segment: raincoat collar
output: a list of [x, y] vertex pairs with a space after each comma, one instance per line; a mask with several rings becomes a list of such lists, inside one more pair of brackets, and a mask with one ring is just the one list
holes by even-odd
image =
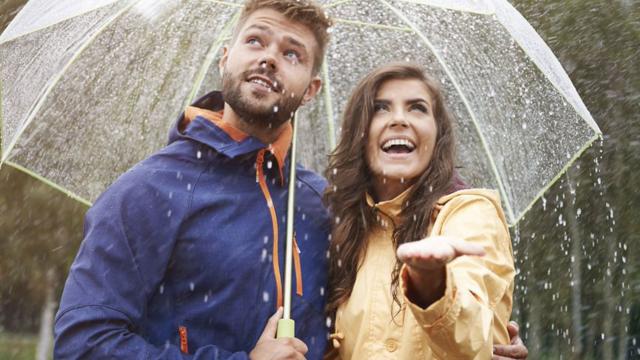
[[224, 102], [221, 91], [214, 91], [205, 95], [186, 108], [171, 131], [169, 144], [180, 138], [186, 137], [207, 145], [229, 158], [233, 158], [262, 149], [266, 149], [273, 154], [277, 161], [281, 175], [285, 164], [286, 158], [291, 145], [293, 130], [290, 123], [272, 144], [266, 145], [256, 138], [236, 128], [222, 120]]
[[389, 217], [393, 222], [397, 224], [400, 218], [401, 213], [406, 199], [411, 191], [413, 185], [394, 198], [390, 200], [383, 201], [376, 203], [373, 197], [368, 193], [366, 193], [366, 201], [369, 206], [379, 211]]
[[[401, 212], [414, 185], [413, 185], [392, 199], [376, 203], [373, 197], [367, 192], [366, 195], [366, 199], [367, 205], [379, 211], [390, 218], [395, 224], [399, 224]], [[468, 185], [464, 182], [458, 173], [454, 172], [451, 186], [447, 192], [447, 194], [439, 198], [435, 205], [436, 210], [431, 216], [435, 216], [441, 207], [448, 201], [460, 193], [461, 191], [469, 189]]]

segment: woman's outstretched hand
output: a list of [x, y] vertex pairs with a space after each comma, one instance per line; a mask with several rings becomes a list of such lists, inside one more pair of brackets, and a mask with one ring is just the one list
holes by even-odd
[[441, 236], [437, 236], [403, 244], [398, 247], [397, 256], [408, 267], [403, 279], [407, 285], [407, 294], [410, 300], [423, 308], [427, 307], [444, 295], [446, 280], [446, 264], [459, 257], [468, 255], [475, 256], [484, 256], [485, 252], [482, 246], [459, 239]]

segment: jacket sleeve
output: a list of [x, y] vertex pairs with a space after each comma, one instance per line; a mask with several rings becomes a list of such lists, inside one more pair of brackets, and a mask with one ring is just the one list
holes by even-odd
[[440, 227], [439, 235], [457, 237], [483, 246], [487, 255], [481, 257], [464, 256], [451, 261], [446, 268], [446, 286], [444, 296], [424, 310], [408, 299], [406, 283], [407, 269], [403, 267], [401, 275], [404, 297], [413, 315], [424, 330], [429, 346], [437, 358], [491, 359], [493, 344], [509, 344], [509, 337], [506, 328], [511, 312], [515, 270], [509, 233], [501, 210], [490, 199], [480, 196], [462, 196], [447, 203], [440, 214], [443, 218], [436, 221], [434, 228]]
[[248, 359], [247, 353], [231, 353], [213, 345], [202, 347], [193, 355], [182, 354], [178, 347], [168, 344], [151, 344], [140, 335], [141, 323], [144, 319], [149, 299], [158, 291], [169, 262], [177, 234], [185, 209], [181, 209], [175, 195], [171, 202], [150, 184], [142, 184], [126, 175], [99, 198], [86, 215], [83, 242], [75, 259], [66, 282], [55, 324], [54, 358], [59, 359], [175, 359]]

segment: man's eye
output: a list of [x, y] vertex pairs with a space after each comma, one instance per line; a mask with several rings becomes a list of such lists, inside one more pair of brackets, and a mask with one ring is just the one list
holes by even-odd
[[299, 61], [299, 55], [296, 51], [290, 50], [289, 50], [285, 52], [285, 57], [293, 61]]
[[254, 38], [249, 38], [247, 41], [248, 44], [253, 45], [259, 45], [260, 43], [258, 39]]

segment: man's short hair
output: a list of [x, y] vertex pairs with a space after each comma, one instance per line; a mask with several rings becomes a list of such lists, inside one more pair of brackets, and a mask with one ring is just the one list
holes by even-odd
[[318, 46], [318, 51], [315, 52], [313, 67], [313, 74], [317, 74], [319, 71], [323, 62], [330, 36], [328, 30], [333, 25], [333, 21], [327, 16], [321, 6], [312, 0], [247, 0], [233, 34], [233, 41], [235, 41], [240, 30], [249, 16], [254, 12], [258, 10], [268, 8], [279, 12], [285, 17], [291, 21], [301, 24], [310, 29], [314, 36]]

